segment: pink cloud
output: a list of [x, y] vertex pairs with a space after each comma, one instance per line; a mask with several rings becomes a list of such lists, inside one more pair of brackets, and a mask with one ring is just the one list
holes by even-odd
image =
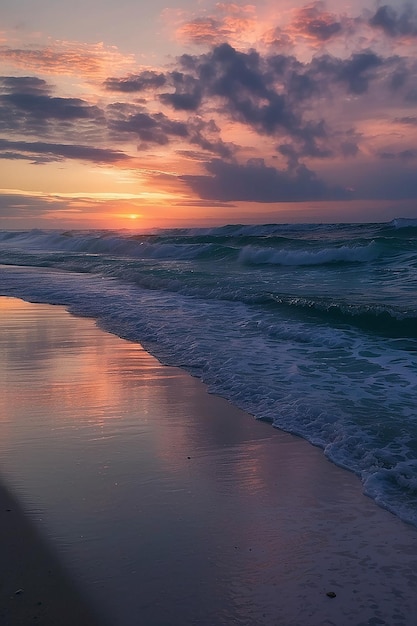
[[343, 29], [343, 21], [337, 16], [325, 10], [324, 3], [319, 1], [304, 6], [296, 10], [294, 18], [291, 26], [293, 30], [311, 39], [323, 42], [328, 40], [340, 34]]
[[123, 55], [116, 47], [106, 46], [102, 43], [92, 44], [84, 44], [79, 42], [65, 41], [52, 41], [49, 45], [43, 46], [34, 45], [28, 46], [24, 45], [19, 47], [5, 44], [0, 46], [0, 57], [4, 64], [17, 68], [23, 68], [27, 71], [32, 72], [36, 71], [46, 75], [75, 75], [87, 78], [101, 78], [113, 74], [125, 72], [134, 65], [134, 55]]
[[235, 45], [256, 41], [255, 33], [259, 33], [260, 26], [255, 7], [251, 5], [240, 5], [232, 3], [218, 3], [211, 14], [205, 12], [194, 17], [183, 15], [178, 16], [175, 26], [176, 38], [181, 42], [199, 45], [214, 45], [226, 41]]

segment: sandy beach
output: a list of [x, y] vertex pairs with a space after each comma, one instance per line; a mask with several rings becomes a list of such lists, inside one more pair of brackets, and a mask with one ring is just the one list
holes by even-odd
[[45, 626], [98, 626], [100, 622], [85, 597], [84, 590], [77, 588], [60, 561], [52, 546], [48, 544], [25, 513], [16, 499], [4, 486], [0, 484], [0, 528], [1, 538], [0, 623], [4, 626], [14, 626], [30, 624], [41, 624]]
[[272, 428], [208, 392], [202, 383], [176, 368], [162, 366], [139, 345], [127, 342], [97, 328], [92, 320], [73, 317], [61, 307], [31, 304], [11, 298], [0, 298], [0, 477], [6, 488], [0, 488], [0, 546], [3, 557], [0, 593], [0, 622], [6, 626], [34, 623], [61, 626], [99, 623], [120, 626], [220, 626], [230, 624], [277, 626], [415, 626], [417, 611], [417, 530], [381, 508], [363, 494], [359, 478], [327, 461], [321, 450], [296, 437]]

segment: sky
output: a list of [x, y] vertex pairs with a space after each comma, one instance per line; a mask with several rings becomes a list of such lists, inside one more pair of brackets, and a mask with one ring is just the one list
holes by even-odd
[[383, 222], [399, 217], [417, 217], [417, 3], [331, 0], [306, 3], [302, 0], [260, 1], [254, 4], [192, 0], [70, 0], [1, 0], [0, 13], [0, 229], [53, 228], [152, 228], [219, 225], [229, 223], [314, 222]]

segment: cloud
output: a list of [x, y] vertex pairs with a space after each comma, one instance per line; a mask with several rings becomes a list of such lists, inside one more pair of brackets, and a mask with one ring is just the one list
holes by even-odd
[[74, 159], [84, 161], [99, 163], [115, 163], [130, 159], [125, 153], [118, 151], [79, 145], [61, 144], [57, 144], [42, 142], [11, 141], [4, 139], [0, 139], [0, 158], [11, 159], [29, 159], [37, 163], [41, 163], [53, 161], [59, 161], [63, 159]]
[[226, 28], [222, 25], [221, 21], [211, 16], [199, 17], [183, 24], [178, 28], [176, 33], [178, 38], [183, 41], [200, 45], [214, 45], [222, 40], [228, 39], [230, 36], [230, 30]]
[[189, 207], [210, 208], [233, 208], [237, 205], [227, 202], [222, 202], [210, 200], [202, 200], [197, 199], [193, 200], [180, 200], [182, 201], [172, 203], [172, 206], [185, 206]]
[[262, 39], [263, 43], [268, 47], [278, 49], [283, 52], [288, 52], [295, 47], [295, 41], [293, 35], [288, 33], [288, 32], [279, 26], [277, 26], [273, 28], [268, 28], [264, 33]]
[[[312, 60], [308, 73], [312, 80], [318, 80], [322, 86], [327, 82], [328, 86], [342, 84], [347, 89], [348, 93], [359, 95], [366, 93], [370, 86], [370, 84], [378, 78], [377, 69], [388, 67], [391, 71], [394, 69], [391, 60], [387, 60], [376, 54], [371, 50], [365, 50], [358, 53], [353, 54], [350, 58], [342, 59], [329, 55], [323, 55]], [[386, 77], [386, 73], [384, 73], [384, 80]]]
[[378, 8], [376, 12], [369, 21], [370, 25], [373, 27], [382, 29], [386, 35], [392, 38], [403, 37], [417, 37], [417, 12], [416, 7], [411, 4], [407, 4], [403, 8], [400, 13], [390, 5], [384, 5]]
[[92, 107], [82, 100], [78, 98], [71, 98], [53, 97], [28, 93], [15, 93], [0, 96], [0, 102], [5, 108], [12, 107], [16, 110], [20, 110], [25, 115], [29, 115], [35, 119], [40, 120], [58, 119], [59, 120], [70, 120], [91, 118], [95, 117], [97, 107]]
[[396, 123], [414, 126], [417, 126], [417, 116], [404, 116], [406, 117], [395, 118], [394, 121]]
[[417, 149], [407, 149], [396, 152], [392, 152], [384, 151], [379, 153], [380, 158], [387, 160], [391, 160], [398, 159], [406, 161], [417, 159]]
[[87, 78], [96, 80], [101, 77], [108, 75], [110, 71], [116, 71], [124, 72], [134, 64], [134, 56], [121, 54], [115, 46], [106, 46], [102, 43], [92, 44], [86, 44], [74, 41], [56, 41], [52, 42], [47, 46], [14, 47], [7, 45], [0, 45], [0, 54], [3, 64], [8, 64], [14, 67], [20, 67], [27, 71], [37, 71], [44, 74], [61, 75], [74, 75], [78, 77], [83, 76]]
[[[212, 108], [216, 105], [213, 99], [217, 99], [217, 110], [228, 114], [237, 121], [251, 125], [261, 132], [270, 134], [280, 129], [292, 132], [302, 124], [301, 116], [304, 104], [331, 94], [331, 90], [344, 87], [348, 93], [359, 95], [366, 93], [373, 82], [386, 81], [401, 67], [407, 81], [408, 70], [400, 58], [384, 58], [371, 50], [365, 50], [343, 59], [327, 54], [315, 57], [308, 63], [301, 63], [291, 54], [261, 55], [258, 51], [240, 52], [228, 44], [221, 44], [208, 53], [197, 55], [183, 55], [180, 59], [182, 96], [189, 98], [190, 108], [197, 110], [208, 100]], [[164, 103], [181, 108], [169, 98], [164, 96]]]
[[410, 161], [399, 158], [394, 153], [392, 158], [382, 159], [377, 162], [372, 163], [365, 169], [355, 185], [355, 195], [363, 199], [386, 200], [390, 201], [417, 200], [417, 169]]
[[[226, 124], [247, 129], [259, 138], [266, 137], [275, 141], [275, 154], [281, 156], [289, 169], [295, 169], [310, 159], [353, 158], [358, 154], [360, 137], [351, 121], [333, 116], [331, 102], [337, 99], [346, 102], [345, 110], [360, 105], [360, 98], [368, 98], [367, 106], [374, 100], [377, 104], [396, 91], [396, 97], [405, 101], [411, 98], [413, 70], [409, 62], [399, 56], [384, 57], [368, 48], [344, 58], [328, 54], [316, 55], [308, 62], [301, 62], [292, 54], [262, 53], [256, 50], [241, 52], [226, 42], [202, 54], [185, 54], [177, 59], [177, 69], [154, 73], [131, 75], [121, 79], [110, 79], [114, 87], [129, 90], [153, 87], [154, 104], [174, 110], [181, 119], [173, 119], [165, 112], [151, 112], [149, 99], [147, 107], [136, 104], [116, 103], [108, 108], [108, 124], [115, 139], [121, 141], [130, 134], [141, 139], [140, 149], [145, 150], [151, 145], [167, 145], [175, 141], [191, 144], [223, 159], [236, 158], [241, 148], [222, 140], [222, 130]], [[309, 6], [309, 16], [320, 10], [322, 5]], [[346, 95], [355, 97], [351, 104], [344, 100]], [[325, 122], [326, 113], [332, 113], [331, 121]], [[395, 79], [401, 73], [401, 82]], [[212, 116], [212, 127], [208, 120]]]
[[235, 147], [233, 144], [223, 142], [219, 137], [220, 129], [213, 120], [206, 121], [198, 117], [194, 117], [188, 120], [189, 142], [190, 144], [198, 146], [207, 152], [210, 152], [224, 158], [230, 158], [235, 151]]
[[142, 107], [136, 107], [120, 104], [116, 104], [108, 108], [110, 114], [109, 127], [116, 137], [128, 134], [138, 137], [145, 145], [152, 144], [165, 145], [169, 143], [171, 137], [180, 138], [185, 138], [189, 135], [187, 126], [184, 122], [171, 119], [161, 112], [152, 114]]
[[255, 51], [244, 53], [238, 51], [228, 44], [223, 44], [216, 47], [208, 54], [197, 56], [184, 55], [180, 60], [181, 66], [194, 74], [201, 90], [200, 103], [203, 96], [207, 99], [218, 98], [217, 110], [229, 115], [232, 119], [252, 126], [265, 133], [273, 133], [278, 127], [291, 128], [296, 126], [299, 121], [291, 106], [287, 95], [276, 91], [273, 84], [273, 73], [265, 64], [263, 58]]
[[21, 76], [17, 77], [13, 76], [0, 76], [0, 87], [7, 92], [12, 93], [23, 93], [33, 95], [42, 95], [49, 94], [51, 90], [50, 86], [44, 80], [34, 76]]
[[255, 33], [259, 33], [259, 25], [257, 16], [255, 6], [251, 5], [240, 5], [236, 3], [218, 2], [209, 14], [205, 10], [203, 15], [198, 16], [191, 19], [185, 19], [181, 17], [180, 22], [176, 26], [176, 36], [179, 41], [196, 45], [213, 46], [218, 45], [226, 41], [236, 45], [244, 41], [250, 41], [254, 42], [254, 37]]
[[166, 11], [165, 15], [180, 42], [195, 46], [214, 47], [226, 42], [242, 51], [255, 47], [259, 49], [269, 47], [287, 51], [301, 44], [304, 54], [309, 49], [314, 51], [320, 46], [329, 46], [340, 43], [342, 37], [346, 50], [351, 49], [351, 45], [359, 45], [366, 47], [366, 41], [372, 41], [369, 25], [369, 18], [365, 18], [363, 14], [355, 15], [338, 14], [327, 9], [325, 1], [317, 0], [291, 10], [287, 4], [282, 5], [278, 13], [275, 7], [271, 10], [271, 3], [254, 3], [250, 5], [239, 5], [235, 3], [218, 3], [210, 9], [204, 8], [190, 16], [183, 12]]
[[128, 134], [138, 137], [143, 143], [139, 147], [142, 151], [152, 144], [161, 145], [167, 145], [172, 141], [182, 141], [199, 147], [207, 152], [224, 157], [230, 157], [234, 149], [233, 144], [223, 142], [219, 136], [220, 130], [213, 120], [206, 120], [197, 116], [193, 116], [184, 121], [172, 119], [163, 113], [151, 113], [144, 107], [129, 105], [119, 103], [109, 107], [109, 125], [114, 137], [119, 140]]
[[27, 218], [42, 218], [50, 208], [50, 204], [53, 203], [55, 209], [66, 209], [68, 206], [68, 201], [65, 199], [53, 198], [47, 195], [38, 194], [29, 192], [25, 193], [20, 192], [16, 193], [11, 192], [9, 193], [0, 193], [0, 216], [4, 219], [24, 219], [26, 224]]
[[67, 135], [69, 131], [67, 123], [94, 123], [102, 121], [102, 112], [98, 107], [90, 105], [87, 101], [80, 98], [71, 98], [57, 97], [50, 95], [51, 88], [45, 81], [34, 77], [0, 77], [0, 128], [3, 132], [26, 133], [52, 132], [55, 123], [61, 124], [63, 130]]
[[165, 93], [160, 95], [159, 98], [162, 103], [169, 105], [176, 110], [193, 111], [197, 110], [201, 104], [202, 92], [199, 80], [182, 72], [175, 71], [177, 72], [171, 72], [169, 76], [169, 81], [176, 91], [173, 93]]
[[326, 11], [323, 2], [314, 2], [298, 9], [291, 26], [297, 32], [316, 40], [320, 42], [325, 42], [342, 33], [343, 27], [343, 22], [337, 16]]
[[146, 70], [136, 74], [131, 74], [123, 78], [107, 78], [104, 84], [106, 90], [125, 93], [131, 93], [140, 92], [148, 90], [155, 90], [165, 85], [167, 79], [163, 73], [159, 73], [151, 70]]
[[266, 165], [263, 159], [251, 159], [245, 164], [229, 163], [216, 159], [205, 164], [209, 175], [185, 175], [179, 178], [203, 199], [226, 202], [235, 201], [248, 201], [264, 203], [279, 202], [291, 202], [336, 199], [349, 199], [349, 193], [341, 188], [328, 186], [311, 171], [304, 166], [299, 166], [295, 171], [281, 170]]
[[109, 137], [106, 118], [104, 110], [82, 98], [55, 96], [51, 85], [42, 79], [28, 76], [20, 77], [0, 77], [0, 131], [9, 138], [17, 136], [31, 137], [57, 144], [71, 144], [102, 147], [108, 143]]
[[50, 89], [47, 83], [43, 80], [33, 77], [25, 76], [27, 77], [0, 77], [0, 88], [3, 92], [0, 96], [0, 103], [7, 107], [9, 106], [19, 110], [23, 111], [25, 115], [30, 115], [38, 119], [70, 119], [93, 117], [97, 113], [97, 108], [91, 106], [85, 101], [79, 98], [70, 98], [54, 97], [49, 95]]
[[237, 122], [261, 135], [279, 139], [277, 151], [287, 159], [288, 165], [295, 166], [301, 158], [329, 158], [338, 155], [354, 157], [358, 152], [358, 135], [353, 139], [349, 128], [343, 130], [343, 120], [338, 121], [338, 129], [323, 121], [331, 98], [341, 98], [346, 94], [357, 96], [367, 95], [375, 84], [379, 98], [390, 89], [393, 77], [400, 69], [404, 76], [403, 86], [398, 90], [405, 89], [411, 74], [402, 59], [395, 57], [385, 58], [370, 50], [365, 50], [345, 58], [338, 58], [328, 54], [314, 57], [311, 62], [301, 63], [294, 55], [278, 54], [261, 54], [257, 51], [240, 52], [228, 44], [221, 44], [210, 51], [199, 55], [182, 55], [178, 60], [180, 71], [169, 74], [167, 84], [171, 84], [174, 75], [175, 92], [171, 94], [165, 93], [158, 96], [161, 102], [177, 111], [192, 111], [204, 117], [207, 111], [215, 111], [219, 119]]

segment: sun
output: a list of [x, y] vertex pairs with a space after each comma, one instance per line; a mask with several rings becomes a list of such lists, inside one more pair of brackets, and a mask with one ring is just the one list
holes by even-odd
[[135, 220], [138, 219], [139, 215], [137, 214], [130, 214], [129, 217], [131, 220]]

